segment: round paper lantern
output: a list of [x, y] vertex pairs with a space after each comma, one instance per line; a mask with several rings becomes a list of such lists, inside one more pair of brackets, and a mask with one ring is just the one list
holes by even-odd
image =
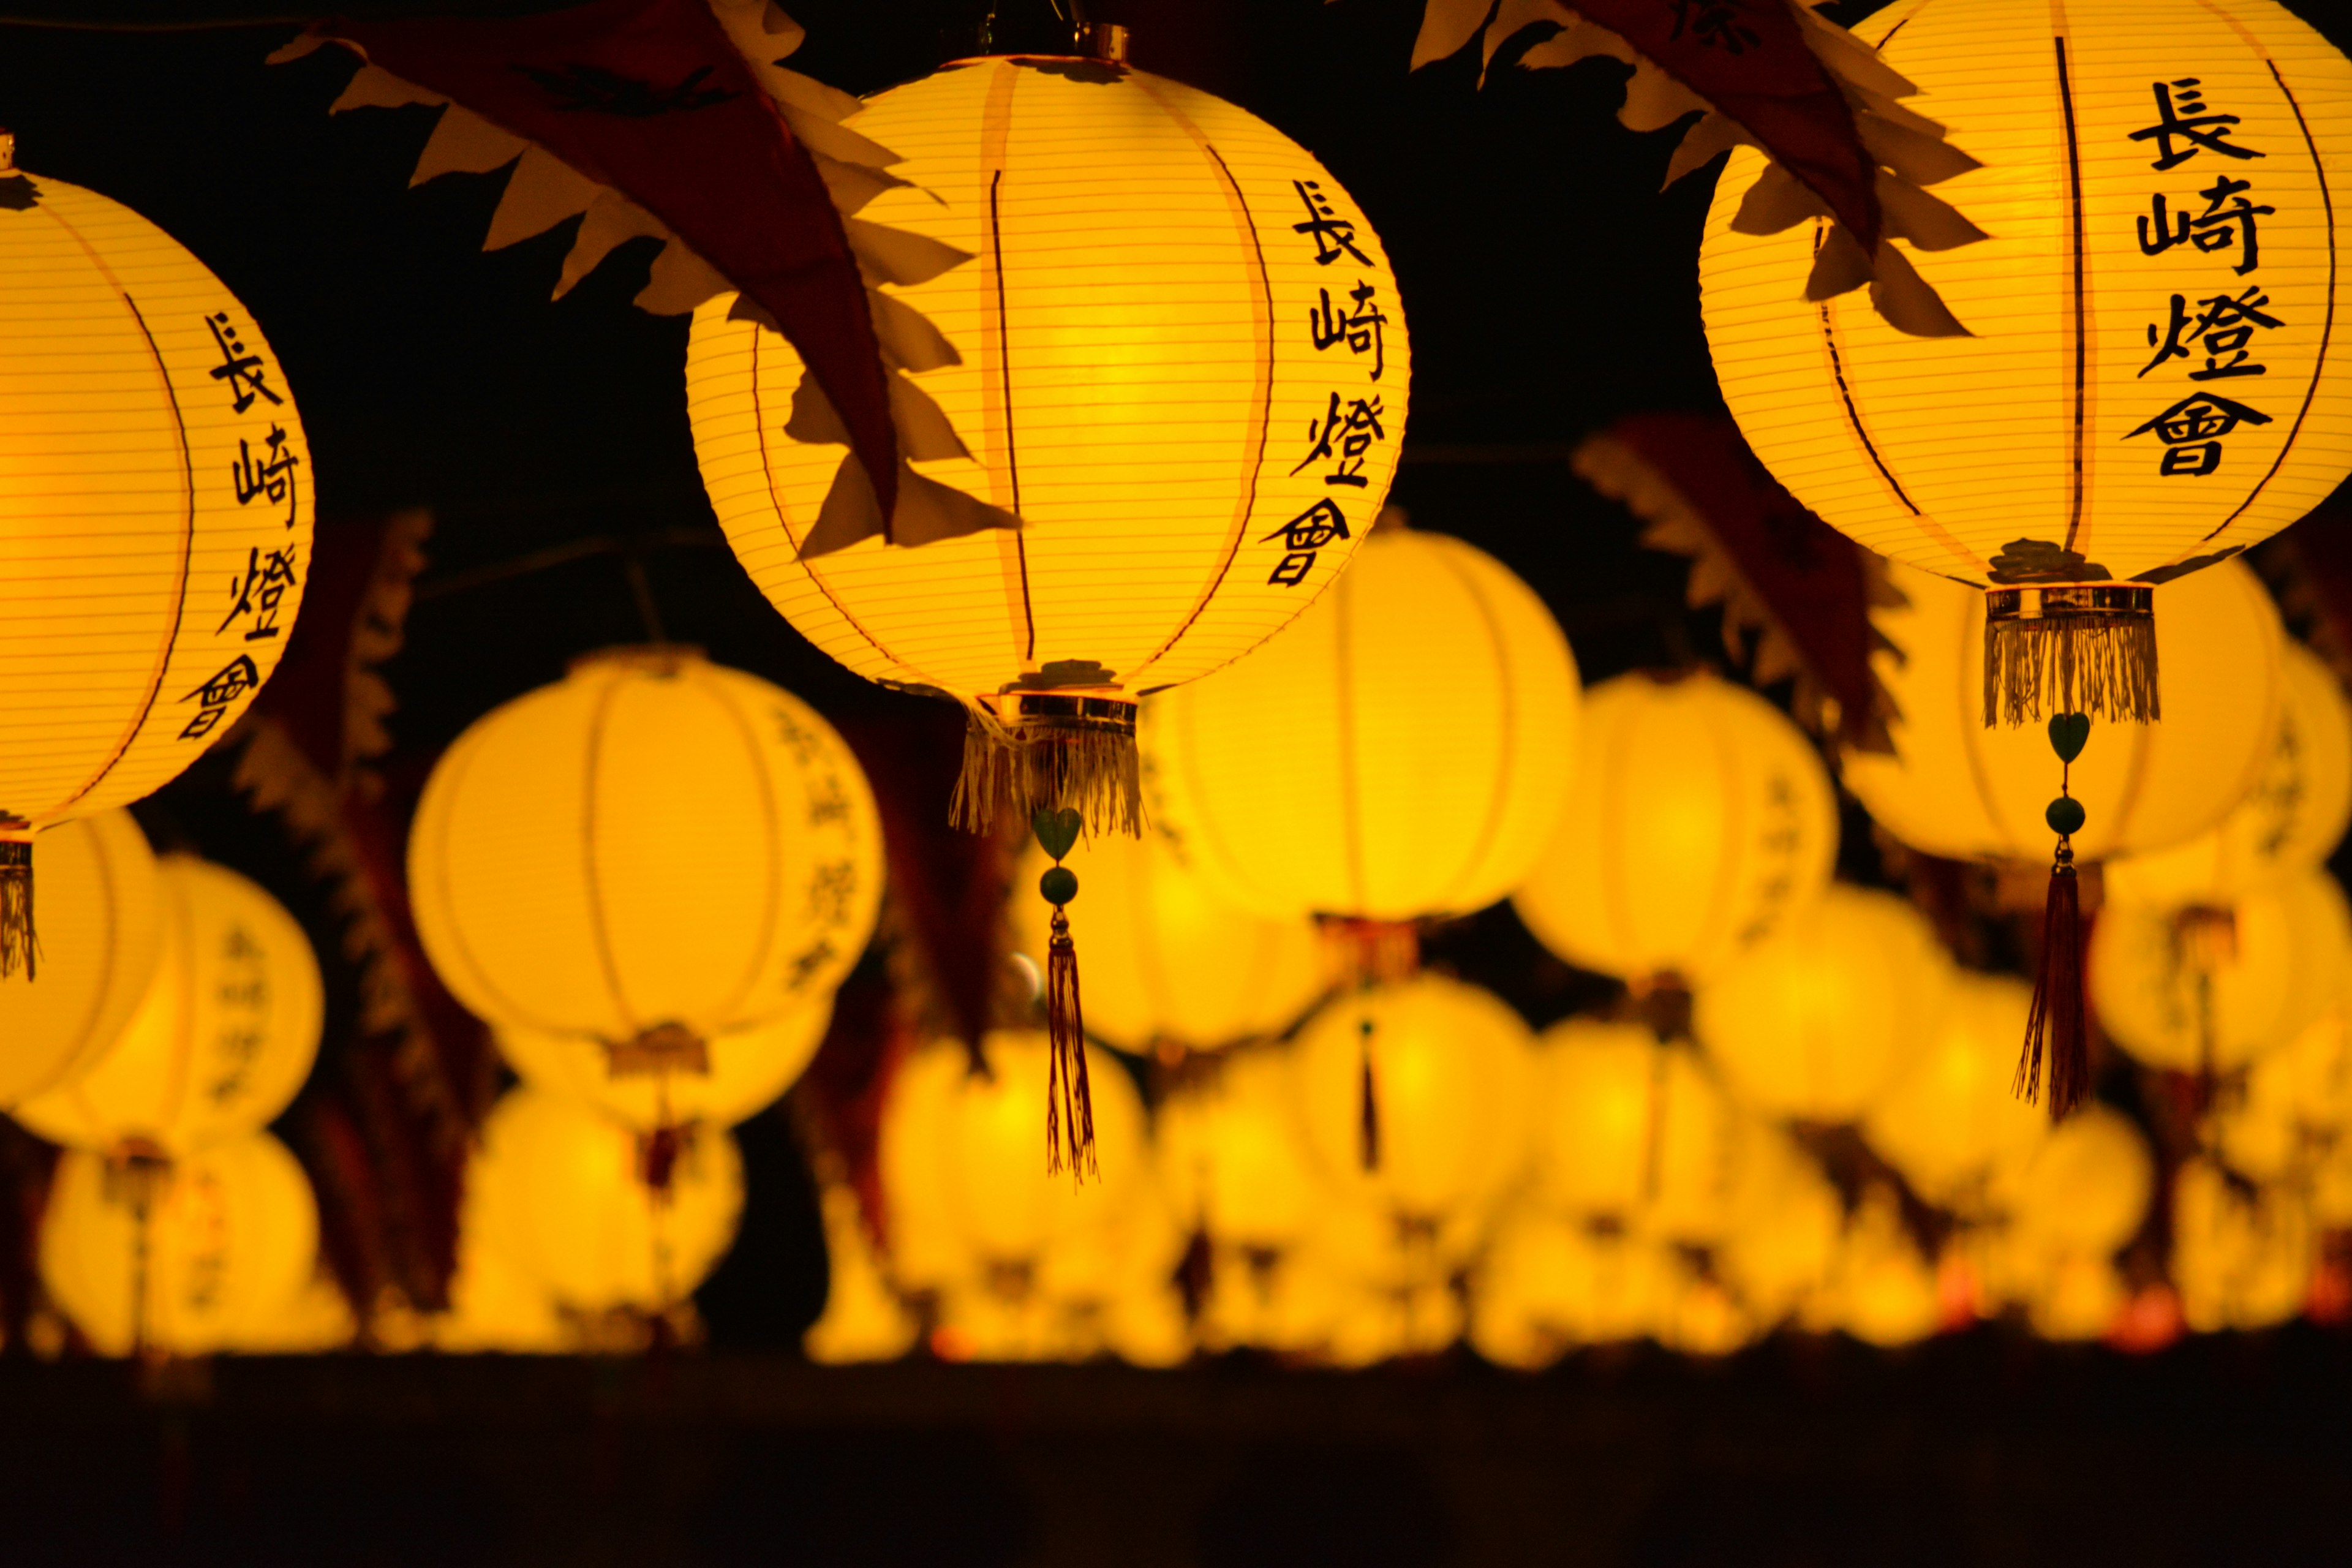
[[730, 1128], [762, 1110], [785, 1092], [814, 1058], [832, 1019], [831, 997], [810, 1001], [769, 1022], [712, 1035], [704, 1043], [706, 1061], [700, 1072], [660, 1062], [631, 1071], [615, 1067], [616, 1052], [593, 1037], [551, 1034], [525, 1027], [505, 1026], [495, 1031], [499, 1052], [524, 1080], [538, 1089], [588, 1103], [641, 1132], [694, 1122]]
[[1502, 564], [1459, 539], [1387, 527], [1362, 547], [1352, 568], [1294, 628], [1213, 680], [1157, 696], [1146, 705], [1145, 742], [1156, 817], [1193, 865], [1236, 902], [1276, 917], [1312, 912], [1392, 921], [1478, 910], [1519, 886], [1550, 838], [1572, 773], [1580, 692], [1572, 652], [1542, 601]]
[[2326, 870], [2311, 870], [2267, 889], [2248, 894], [2230, 910], [2177, 911], [2130, 906], [2105, 910], [2092, 934], [2088, 961], [2089, 992], [2107, 1033], [2124, 1049], [2148, 1065], [2189, 1071], [2239, 1067], [2267, 1048], [2284, 1046], [2319, 1018], [2339, 994], [2352, 961], [2352, 917], [2342, 891]]
[[880, 538], [863, 470], [844, 460], [845, 433], [785, 341], [714, 300], [695, 315], [687, 371], [688, 407], [706, 489], [740, 559], [772, 603], [824, 650], [866, 678], [955, 698], [972, 717], [963, 819], [984, 822], [995, 803], [1087, 807], [1098, 827], [1134, 821], [1136, 698], [1234, 660], [1284, 626], [1331, 583], [1378, 515], [1403, 436], [1410, 365], [1403, 316], [1384, 253], [1354, 201], [1306, 151], [1240, 108], [1117, 63], [992, 58], [965, 62], [870, 100], [852, 123], [904, 157], [860, 216], [938, 243], [898, 256], [878, 276], [937, 332], [884, 312], [878, 321], [892, 361], [904, 454], [898, 515]]
[[[1842, 268], [1801, 209], [1773, 213], [1758, 152], [1735, 151], [1709, 215], [1700, 264], [1706, 331], [1727, 405], [1764, 464], [1809, 508], [1874, 551], [1988, 591], [1990, 687], [1982, 721], [2071, 711], [2153, 719], [2158, 661], [2150, 619], [2195, 618], [2169, 582], [2254, 544], [2317, 504], [2352, 468], [2339, 320], [2352, 302], [2352, 279], [2336, 259], [2352, 243], [2352, 205], [2330, 196], [2330, 175], [2352, 164], [2352, 63], [2273, 0], [2241, 0], [2224, 11], [2195, 0], [2076, 0], [2059, 14], [2027, 0], [1933, 0], [1863, 27], [1961, 150], [1983, 161], [1936, 187], [1958, 212], [1911, 214], [1911, 233], [1938, 233], [1927, 271], [1965, 332], [1927, 338], [1897, 331], [1855, 294], [1812, 301], [1807, 281]], [[2168, 643], [2160, 663], [2168, 679], [2184, 653]]]
[[43, 836], [41, 917], [43, 957], [37, 980], [0, 984], [0, 1108], [10, 1108], [70, 1079], [113, 1044], [149, 990], [163, 939], [154, 858], [139, 826], [127, 812], [115, 811], [61, 824]]
[[[308, 441], [281, 368], [251, 315], [196, 258], [138, 214], [91, 191], [15, 169], [13, 136], [0, 146], [0, 415], [11, 435], [5, 498], [0, 512], [0, 687], [11, 694], [0, 719], [0, 980], [32, 963], [32, 842], [48, 827], [138, 800], [178, 774], [241, 714], [279, 661], [310, 576], [313, 512]], [[44, 962], [62, 960], [75, 931], [69, 921], [40, 941]]]
[[[2159, 630], [2164, 721], [2146, 726], [2094, 724], [2085, 749], [2066, 772], [2067, 789], [2087, 814], [2071, 846], [2083, 861], [2179, 844], [2217, 825], [2255, 787], [2272, 763], [2284, 701], [2284, 637], [2267, 591], [2250, 570], [2235, 562], [2167, 588], [2168, 613]], [[1898, 568], [1893, 575], [1908, 605], [1873, 611], [1874, 624], [1902, 655], [1874, 654], [1874, 665], [1901, 715], [1889, 725], [1895, 755], [1845, 752], [1842, 777], [1876, 821], [1903, 842], [1929, 853], [1959, 858], [2043, 859], [2055, 839], [2044, 814], [2060, 784], [2061, 767], [2042, 728], [1986, 728], [1980, 703], [1983, 627], [1975, 593], [1924, 574]]]
[[1865, 1140], [1922, 1198], [1946, 1207], [1971, 1207], [1996, 1165], [2022, 1157], [2046, 1134], [2048, 1117], [2013, 1093], [2018, 1042], [2025, 1034], [2032, 994], [2027, 984], [2007, 976], [1958, 973], [1937, 1016], [1914, 1048], [1890, 1090], [1871, 1108], [1861, 1127]]
[[1539, 1038], [1538, 1189], [1547, 1203], [1570, 1215], [1606, 1220], [1666, 1242], [1704, 1243], [1718, 1239], [1732, 1223], [1742, 1183], [1756, 1158], [1764, 1129], [1732, 1102], [1688, 1044], [1663, 1044], [1646, 1026], [1571, 1018], [1551, 1026]]
[[1491, 1361], [1528, 1369], [1540, 1368], [1570, 1346], [1664, 1336], [1678, 1298], [1688, 1284], [1689, 1268], [1671, 1248], [1654, 1240], [1605, 1233], [1536, 1210], [1521, 1209], [1498, 1228], [1492, 1248], [1478, 1268], [1473, 1286], [1473, 1344]]
[[982, 1040], [990, 1074], [962, 1076], [943, 1105], [931, 1135], [939, 1141], [936, 1173], [944, 1193], [943, 1209], [961, 1241], [984, 1265], [1034, 1265], [1050, 1251], [1129, 1221], [1152, 1165], [1143, 1106], [1131, 1080], [1111, 1061], [1092, 1076], [1092, 1107], [1100, 1156], [1099, 1171], [1083, 1184], [1048, 1172], [1036, 1114], [1047, 1093], [1050, 1045], [1042, 1030], [994, 1030]]
[[318, 1257], [318, 1210], [308, 1179], [285, 1146], [263, 1132], [205, 1149], [166, 1166], [150, 1163], [117, 1163], [89, 1151], [68, 1151], [58, 1164], [41, 1228], [39, 1261], [41, 1282], [99, 1352], [120, 1357], [143, 1346], [188, 1355], [235, 1349], [263, 1332], [312, 1279]]
[[1932, 1336], [1942, 1325], [1944, 1310], [1935, 1270], [1902, 1223], [1900, 1209], [1890, 1188], [1872, 1187], [1849, 1223], [1828, 1280], [1811, 1314], [1814, 1326], [1837, 1328], [1867, 1343], [1888, 1349], [1912, 1343]]
[[1890, 894], [1841, 885], [1734, 959], [1695, 994], [1694, 1030], [1736, 1094], [1769, 1114], [1822, 1121], [1853, 1121], [1889, 1089], [1937, 1018], [1949, 986], [1950, 965], [1927, 923], [1909, 903]]
[[1576, 774], [1557, 834], [1513, 898], [1516, 910], [1541, 942], [1572, 964], [1640, 983], [1665, 977], [1694, 984], [1818, 895], [1829, 879], [1840, 837], [1834, 794], [1816, 748], [1782, 712], [1755, 693], [1702, 671], [1671, 679], [1635, 672], [1601, 683], [1585, 695]]
[[51, 1141], [100, 1152], [134, 1148], [175, 1157], [259, 1131], [283, 1110], [306, 1081], [320, 1044], [325, 999], [317, 959], [300, 925], [265, 890], [234, 871], [190, 856], [163, 857], [156, 879], [164, 931], [162, 954], [146, 996], [122, 1034], [95, 1064], [62, 1086], [16, 1108], [17, 1121]]
[[2188, 1326], [2198, 1332], [2267, 1328], [2298, 1316], [2307, 1300], [2320, 1257], [2319, 1236], [2305, 1205], [2296, 1194], [2276, 1188], [2250, 1192], [2235, 1187], [2218, 1167], [2205, 1159], [2192, 1159], [2183, 1165], [2174, 1181], [2171, 1271]]
[[2173, 848], [2111, 860], [2105, 869], [2104, 894], [2110, 903], [2226, 906], [2242, 895], [2325, 862], [2352, 822], [2352, 705], [2329, 667], [2302, 644], [2288, 642], [2285, 650], [2284, 700], [2277, 739], [2267, 763], [2250, 792], [2218, 826]]
[[[1298, 1037], [1298, 1090], [1307, 1144], [1339, 1193], [1394, 1216], [1430, 1225], [1454, 1214], [1479, 1215], [1524, 1171], [1530, 1154], [1537, 1069], [1531, 1033], [1509, 1005], [1483, 990], [1442, 977], [1425, 976], [1360, 992], [1326, 1008]], [[1378, 1135], [1368, 1152], [1364, 1133], [1367, 1059]]]
[[[1121, 1049], [1142, 1054], [1160, 1041], [1211, 1049], [1247, 1037], [1279, 1033], [1301, 1016], [1326, 987], [1328, 964], [1318, 931], [1307, 919], [1265, 920], [1230, 905], [1188, 867], [1170, 839], [1154, 831], [1139, 839], [1100, 835], [1064, 858], [1079, 878], [1084, 899], [1069, 920], [1085, 953], [1084, 1015], [1088, 1033]], [[1012, 904], [1019, 947], [1044, 965], [1051, 939], [1047, 911], [1038, 901], [1021, 898]], [[1014, 879], [1015, 887], [1034, 883], [1054, 862], [1033, 839]]]
[[470, 1192], [460, 1223], [455, 1268], [448, 1283], [448, 1310], [430, 1320], [430, 1340], [435, 1350], [454, 1352], [559, 1353], [575, 1347], [577, 1336], [546, 1286], [509, 1260], [474, 1219], [476, 1194]]
[[945, 1167], [946, 1123], [971, 1072], [971, 1054], [961, 1042], [936, 1040], [924, 1044], [894, 1068], [882, 1101], [877, 1155], [885, 1208], [881, 1230], [888, 1272], [895, 1285], [908, 1291], [936, 1290], [969, 1273], [976, 1265], [950, 1207]]
[[1248, 1048], [1223, 1058], [1215, 1073], [1181, 1085], [1158, 1108], [1155, 1132], [1161, 1183], [1185, 1225], [1200, 1228], [1214, 1244], [1244, 1249], [1277, 1250], [1297, 1243], [1318, 1223], [1325, 1208], [1322, 1180], [1307, 1149], [1297, 1108], [1295, 1058], [1286, 1049]]
[[468, 1193], [478, 1199], [487, 1240], [512, 1264], [569, 1307], [592, 1311], [624, 1308], [661, 1311], [692, 1293], [733, 1244], [743, 1200], [743, 1164], [731, 1135], [715, 1127], [696, 1127], [678, 1139], [662, 1190], [651, 1184], [658, 1153], [652, 1140], [584, 1105], [525, 1087], [503, 1096], [484, 1123], [482, 1146], [467, 1170]]
[[827, 1244], [827, 1293], [823, 1315], [804, 1332], [803, 1343], [809, 1359], [822, 1365], [894, 1360], [908, 1352], [917, 1341], [919, 1326], [888, 1286], [866, 1230], [856, 1194], [845, 1185], [826, 1184], [821, 1194], [821, 1210]]
[[438, 762], [419, 805], [409, 847], [409, 874], [419, 933], [436, 970], [463, 1004], [498, 1025], [595, 1037], [611, 1047], [619, 1071], [698, 1070], [712, 1037], [803, 1011], [828, 994], [863, 952], [877, 912], [882, 867], [879, 824], [863, 773], [839, 735], [800, 700], [758, 678], [714, 665], [688, 649], [615, 649], [577, 660], [565, 679], [506, 704], [469, 727]]
[[2145, 1137], [2128, 1118], [2105, 1106], [2093, 1104], [2054, 1126], [2031, 1152], [1996, 1172], [1995, 1194], [2019, 1243], [2042, 1252], [2107, 1258], [2125, 1246], [2140, 1229], [2155, 1188], [2156, 1166]]
[[1781, 1318], [1801, 1307], [1823, 1288], [1838, 1256], [1846, 1219], [1843, 1200], [1820, 1170], [1785, 1134], [1768, 1134], [1762, 1156], [1742, 1188], [1738, 1217], [1714, 1252], [1716, 1268], [1754, 1318], [1766, 1323]]
[[2347, 1017], [2347, 999], [2340, 994], [2309, 1025], [2284, 1045], [2261, 1055], [2247, 1074], [2246, 1099], [2250, 1109], [2292, 1121], [2318, 1134], [2334, 1137], [2352, 1131], [2352, 1018]]

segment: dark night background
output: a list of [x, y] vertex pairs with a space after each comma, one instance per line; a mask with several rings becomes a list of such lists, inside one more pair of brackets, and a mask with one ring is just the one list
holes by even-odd
[[[210, 1398], [142, 1405], [119, 1366], [0, 1361], [0, 1559], [14, 1561], [831, 1563], [1066, 1562], [2262, 1563], [2345, 1560], [2347, 1342], [2319, 1330], [2180, 1348], [2147, 1362], [2025, 1346], [1989, 1328], [1891, 1360], [1848, 1347], [1769, 1344], [1714, 1370], [1639, 1353], [1582, 1358], [1533, 1382], [1461, 1363], [1339, 1377], [1224, 1365], [1171, 1376], [1100, 1369], [804, 1368], [790, 1358], [824, 1298], [823, 1247], [801, 1152], [781, 1112], [742, 1129], [752, 1194], [736, 1253], [701, 1295], [711, 1352], [642, 1365], [336, 1360], [218, 1369]], [[653, 243], [629, 245], [563, 300], [547, 301], [573, 225], [492, 255], [479, 249], [503, 175], [406, 184], [435, 110], [325, 111], [354, 68], [341, 49], [269, 68], [284, 24], [149, 32], [0, 26], [0, 110], [26, 170], [84, 184], [133, 206], [192, 247], [254, 311], [281, 357], [311, 438], [322, 530], [421, 505], [436, 520], [404, 650], [384, 670], [400, 701], [385, 774], [399, 792], [484, 710], [560, 676], [572, 655], [648, 634], [633, 562], [667, 635], [793, 689], [845, 726], [935, 728], [940, 717], [832, 665], [772, 612], [729, 555], [699, 487], [680, 389], [687, 323], [635, 310]], [[1135, 27], [1135, 62], [1242, 102], [1316, 152], [1357, 197], [1391, 249], [1412, 323], [1416, 376], [1398, 504], [1500, 556], [1551, 604], [1589, 679], [1714, 652], [1714, 617], [1682, 608], [1683, 562], [1638, 548], [1633, 520], [1569, 474], [1569, 447], [1622, 414], [1719, 407], [1698, 323], [1696, 247], [1711, 175], [1658, 191], [1675, 134], [1635, 136], [1615, 124], [1620, 66], [1478, 76], [1472, 53], [1408, 76], [1423, 0], [1103, 0], [1091, 13]], [[964, 47], [985, 0], [801, 0], [786, 7], [809, 31], [793, 68], [860, 93], [920, 76]], [[328, 917], [283, 837], [200, 770], [145, 813], [152, 828], [260, 876], [323, 931]], [[1439, 938], [1436, 952], [1547, 1023], [1591, 994], [1498, 912]], [[178, 24], [226, 5], [63, 0], [26, 13]], [[2352, 46], [2352, 14], [2308, 0], [2305, 18]], [[1854, 817], [1849, 868], [1872, 873]]]

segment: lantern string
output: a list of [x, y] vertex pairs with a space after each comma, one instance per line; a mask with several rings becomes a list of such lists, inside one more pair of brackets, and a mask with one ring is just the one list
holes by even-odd
[[1369, 1173], [1378, 1171], [1381, 1162], [1381, 1129], [1372, 1049], [1372, 1042], [1376, 1028], [1375, 1019], [1368, 1013], [1360, 1020], [1360, 1157], [1362, 1169]]
[[2070, 837], [2084, 825], [2085, 813], [2071, 795], [2071, 764], [2087, 742], [2091, 723], [2086, 714], [2071, 712], [2053, 716], [2047, 725], [2053, 748], [2062, 762], [2062, 792], [2044, 812], [2047, 823], [2059, 835], [2046, 905], [2037, 977], [2013, 1092], [2032, 1104], [2046, 1083], [2052, 1121], [2063, 1119], [2090, 1097], [2079, 884]]

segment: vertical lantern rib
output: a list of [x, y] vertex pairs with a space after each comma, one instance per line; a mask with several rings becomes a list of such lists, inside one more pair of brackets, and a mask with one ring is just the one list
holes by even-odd
[[887, 662], [905, 675], [920, 675], [893, 656], [834, 591], [826, 576], [838, 555], [824, 555], [812, 559], [800, 557], [802, 537], [793, 531], [789, 509], [779, 489], [779, 468], [770, 445], [770, 429], [763, 404], [760, 362], [765, 328], [754, 321], [742, 323], [748, 336], [751, 363], [749, 380], [754, 427], [760, 446], [762, 474], [778, 524], [792, 545], [796, 560], [831, 608]]
[[[2262, 56], [2293, 113], [2310, 155], [2325, 218], [2327, 239], [2327, 273], [2325, 308], [2317, 355], [2306, 390], [2288, 434], [2270, 467], [2242, 501], [2221, 524], [2201, 538], [2200, 542], [2210, 542], [2231, 526], [2252, 506], [2278, 473], [2295, 446], [2315, 401], [2331, 343], [2337, 289], [2338, 257], [2335, 215], [2326, 163], [2321, 156], [2301, 105], [2266, 50]], [[2236, 21], [2209, 5], [2235, 27]]]
[[1193, 607], [1162, 645], [1126, 675], [1127, 683], [1133, 687], [1143, 671], [1171, 652], [1198, 622], [1227, 578], [1246, 538], [1256, 503], [1258, 487], [1270, 426], [1276, 363], [1271, 282], [1261, 238], [1245, 196], [1222, 154], [1192, 121], [1167, 102], [1157, 88], [1146, 84], [1152, 97], [1191, 136], [1213, 166], [1255, 267], [1258, 288], [1252, 300], [1254, 325], [1259, 337], [1258, 376], [1255, 400], [1258, 413], [1245, 444], [1243, 489], [1223, 551]]
[[1491, 647], [1496, 676], [1495, 686], [1502, 705], [1489, 796], [1471, 853], [1463, 858], [1458, 876], [1433, 905], [1432, 912], [1452, 912], [1464, 887], [1479, 885], [1485, 863], [1493, 854], [1500, 826], [1517, 781], [1513, 759], [1520, 740], [1508, 643], [1492, 605], [1473, 576], [1448, 554], [1440, 554], [1445, 571], [1458, 582], [1470, 599]]
[[[1001, 165], [992, 173], [989, 193], [989, 220], [998, 331], [999, 352], [995, 357], [1003, 416], [1003, 447], [1005, 467], [1011, 489], [1011, 510], [1020, 516], [1022, 508], [1017, 436], [1012, 388], [1010, 321], [1006, 293], [1003, 241], [1000, 210], [1000, 188], [1004, 171]], [[1000, 531], [1010, 534], [1017, 576], [1017, 588], [1024, 634], [1021, 656], [1024, 668], [1034, 665], [1036, 639], [1034, 604], [1027, 564], [1024, 529]]]
[[585, 772], [581, 840], [585, 903], [598, 965], [624, 1028], [633, 1032], [641, 1026], [628, 1005], [618, 971], [606, 919], [604, 893], [598, 875], [597, 844], [599, 823], [598, 779], [606, 727], [622, 682], [608, 677], [594, 696], [594, 704], [586, 732], [583, 762]]
[[709, 1019], [714, 1029], [730, 1025], [768, 973], [767, 959], [781, 916], [784, 892], [782, 879], [784, 833], [772, 783], [753, 726], [735, 703], [724, 679], [698, 684], [726, 717], [742, 746], [749, 767], [757, 785], [767, 848], [761, 859], [767, 870], [756, 938], [749, 947], [750, 967], [742, 980]]
[[53, 819], [90, 794], [105, 781], [143, 730], [158, 699], [184, 617], [191, 575], [191, 557], [194, 541], [196, 501], [185, 423], [168, 369], [143, 317], [133, 300], [84, 237], [63, 218], [43, 207], [77, 243], [116, 291], [139, 329], [170, 405], [182, 460], [183, 517], [176, 566], [173, 618], [135, 715], [98, 770], [50, 810]]
[[[2066, 37], [2062, 34], [2053, 38], [2059, 94], [2063, 125], [2068, 182], [2071, 301], [2069, 322], [2074, 368], [2074, 405], [2070, 452], [2068, 520], [2063, 547], [2075, 552], [2083, 531], [2087, 481], [2088, 363], [2087, 258], [2079, 139], [2070, 77]], [[2053, 22], [2064, 26], [2063, 5], [2053, 0]]]

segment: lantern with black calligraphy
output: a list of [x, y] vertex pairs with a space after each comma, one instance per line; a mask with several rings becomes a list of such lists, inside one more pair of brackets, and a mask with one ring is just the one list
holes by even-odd
[[5, 492], [0, 502], [0, 684], [10, 695], [0, 713], [0, 979], [35, 971], [33, 847], [45, 829], [140, 799], [178, 774], [241, 713], [278, 664], [309, 574], [313, 514], [307, 438], [278, 362], [247, 310], [194, 256], [136, 213], [91, 191], [14, 168], [14, 138], [0, 132], [0, 416], [10, 434]]
[[[2051, 721], [2054, 783], [2083, 749], [2092, 718], [2142, 724], [2160, 718], [2156, 616], [2171, 581], [2236, 554], [2307, 512], [2352, 470], [2342, 319], [2352, 303], [2352, 205], [2331, 193], [2331, 178], [2352, 164], [2352, 62], [2273, 0], [2076, 0], [2057, 10], [2031, 0], [1928, 0], [1863, 27], [1969, 156], [1952, 162], [1933, 223], [1889, 205], [1917, 247], [1939, 250], [1934, 281], [1957, 320], [1937, 336], [1906, 335], [1851, 297], [1829, 297], [1857, 258], [1838, 247], [1802, 188], [1748, 150], [1735, 151], [1708, 220], [1700, 267], [1706, 334], [1727, 402], [1758, 456], [1802, 502], [1868, 548], [1985, 590], [1983, 722]], [[2053, 1110], [2085, 1094], [2073, 837], [2087, 814], [2062, 785], [2046, 820], [2058, 841], [2027, 1082], [2037, 1077], [2046, 1026]]]

